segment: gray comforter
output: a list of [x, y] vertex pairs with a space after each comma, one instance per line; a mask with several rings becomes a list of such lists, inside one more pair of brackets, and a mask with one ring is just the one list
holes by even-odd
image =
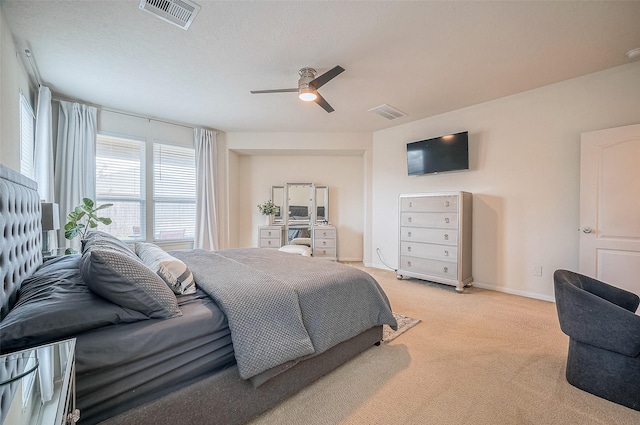
[[341, 342], [347, 340], [372, 327], [387, 324], [395, 328], [396, 322], [392, 314], [387, 297], [374, 278], [362, 271], [343, 264], [266, 249], [248, 248], [212, 252], [203, 250], [175, 251], [171, 253], [184, 261], [193, 273], [197, 285], [216, 301], [227, 316], [239, 371], [242, 379], [248, 379], [264, 371], [302, 357], [319, 354]]

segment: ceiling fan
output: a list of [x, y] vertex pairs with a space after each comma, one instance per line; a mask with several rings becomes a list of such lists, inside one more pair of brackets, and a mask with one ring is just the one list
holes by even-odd
[[281, 89], [261, 90], [251, 91], [252, 94], [276, 93], [285, 92], [297, 92], [300, 99], [304, 101], [313, 101], [322, 107], [327, 113], [334, 112], [334, 108], [316, 91], [321, 87], [328, 82], [344, 71], [346, 70], [340, 66], [336, 66], [320, 76], [315, 77], [317, 71], [311, 67], [306, 67], [299, 70], [300, 77], [297, 88]]

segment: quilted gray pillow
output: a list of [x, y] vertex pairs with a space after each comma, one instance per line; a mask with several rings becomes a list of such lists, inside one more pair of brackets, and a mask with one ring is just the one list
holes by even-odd
[[135, 254], [129, 255], [107, 248], [96, 247], [85, 251], [81, 260], [80, 267], [83, 278], [91, 291], [114, 303], [123, 307], [138, 311], [152, 318], [168, 318], [182, 315], [177, 303], [175, 295], [160, 277], [138, 259]]
[[176, 294], [192, 294], [196, 292], [196, 288], [192, 272], [189, 269], [184, 262], [174, 257], [155, 244], [147, 243], [134, 243], [135, 252], [145, 265], [157, 273]]

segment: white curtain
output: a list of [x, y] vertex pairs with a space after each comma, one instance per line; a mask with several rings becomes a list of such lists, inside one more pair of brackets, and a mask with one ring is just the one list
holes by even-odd
[[[54, 202], [54, 160], [53, 153], [52, 120], [51, 93], [49, 88], [41, 85], [39, 88], [35, 129], [34, 160], [34, 176], [38, 186], [38, 190], [41, 200], [45, 202]], [[52, 250], [57, 248], [57, 235], [53, 232], [49, 231], [43, 236], [49, 239], [43, 243], [47, 242], [47, 246]]]
[[194, 248], [213, 250], [218, 249], [219, 245], [218, 218], [216, 203], [216, 188], [217, 150], [216, 133], [210, 130], [196, 128], [194, 131], [194, 137], [196, 161], [196, 226]]
[[80, 242], [79, 237], [70, 242], [64, 238], [64, 226], [68, 213], [82, 202], [82, 198], [87, 197], [95, 200], [95, 150], [97, 131], [97, 108], [77, 103], [60, 101], [55, 169], [55, 190], [60, 213], [61, 229], [59, 239], [60, 245], [80, 250]]
[[41, 200], [48, 202], [54, 202], [54, 176], [52, 126], [51, 92], [48, 87], [40, 86], [39, 91], [36, 117], [35, 136], [34, 171], [35, 179], [38, 184], [38, 190]]

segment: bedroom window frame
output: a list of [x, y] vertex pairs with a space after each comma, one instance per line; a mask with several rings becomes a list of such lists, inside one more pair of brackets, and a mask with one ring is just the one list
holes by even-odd
[[35, 115], [32, 107], [21, 90], [19, 91], [20, 122], [20, 172], [24, 175], [32, 179], [35, 177], [34, 160], [35, 148]]

